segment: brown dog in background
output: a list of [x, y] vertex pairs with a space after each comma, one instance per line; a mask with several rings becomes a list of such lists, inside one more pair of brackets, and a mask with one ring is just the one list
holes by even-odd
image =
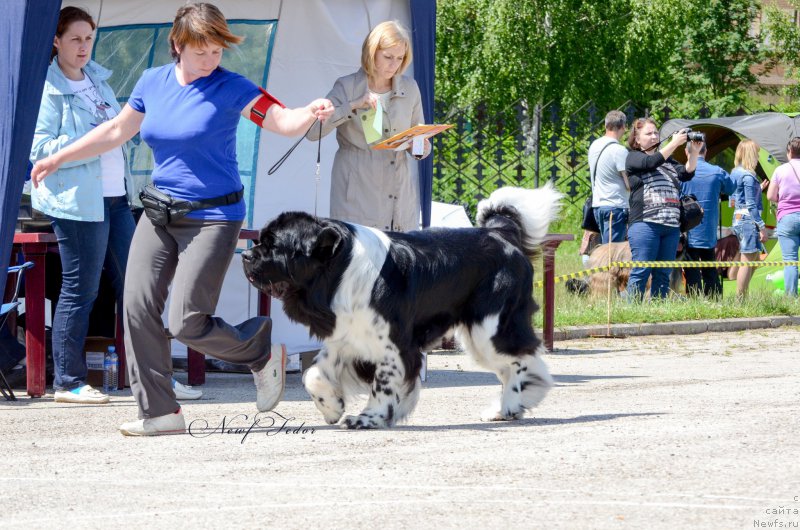
[[[613, 267], [609, 270], [593, 273], [587, 278], [575, 279], [567, 282], [566, 287], [568, 291], [581, 294], [587, 294], [594, 297], [603, 297], [607, 295], [608, 289], [609, 275], [611, 280], [612, 292], [620, 292], [626, 289], [630, 274], [630, 268]], [[629, 244], [627, 241], [619, 243], [600, 244], [591, 251], [586, 267], [588, 269], [603, 267], [607, 266], [610, 262], [623, 262], [632, 260], [632, 255]], [[674, 292], [683, 293], [683, 278], [679, 267], [672, 270], [670, 281], [670, 289]], [[683, 260], [684, 248], [682, 240], [677, 251], [676, 261]], [[650, 279], [648, 281], [645, 293], [649, 293]]]

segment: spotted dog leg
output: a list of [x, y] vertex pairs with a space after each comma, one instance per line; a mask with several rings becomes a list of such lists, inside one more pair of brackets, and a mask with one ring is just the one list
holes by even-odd
[[370, 397], [364, 410], [357, 416], [345, 416], [344, 425], [350, 429], [366, 429], [390, 427], [398, 421], [403, 420], [413, 409], [419, 397], [419, 386], [415, 378], [411, 384], [405, 380], [405, 368], [396, 350], [386, 355], [382, 361], [377, 364]]
[[327, 350], [323, 347], [315, 359], [315, 363], [303, 374], [303, 383], [314, 403], [328, 424], [336, 424], [344, 413], [345, 403], [338, 374]]
[[498, 376], [501, 380], [502, 390], [499, 405], [486, 409], [482, 415], [483, 421], [497, 421], [520, 419], [526, 411], [538, 405], [546, 395], [553, 384], [553, 380], [545, 363], [541, 358], [542, 348], [540, 348], [537, 355], [526, 355], [515, 358], [502, 369]]

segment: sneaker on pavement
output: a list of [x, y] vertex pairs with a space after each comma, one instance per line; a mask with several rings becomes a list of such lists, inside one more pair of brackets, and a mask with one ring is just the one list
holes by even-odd
[[257, 392], [257, 409], [261, 412], [265, 412], [271, 410], [279, 403], [283, 396], [285, 384], [286, 348], [284, 344], [272, 344], [270, 351], [270, 358], [264, 367], [260, 370], [253, 373], [254, 380]]
[[120, 430], [123, 435], [130, 436], [153, 436], [171, 434], [180, 434], [184, 433], [186, 429], [185, 422], [181, 409], [173, 413], [153, 418], [141, 419], [134, 421], [125, 423], [120, 426]]
[[201, 398], [203, 394], [202, 390], [195, 388], [191, 386], [184, 385], [176, 380], [177, 379], [172, 378], [172, 386], [177, 400], [196, 400]]
[[295, 353], [297, 354], [287, 355], [286, 369], [286, 373], [301, 373], [301, 364], [300, 353]]
[[54, 397], [55, 402], [66, 403], [93, 404], [104, 404], [109, 402], [109, 396], [95, 389], [89, 385], [83, 385], [70, 390], [56, 390]]

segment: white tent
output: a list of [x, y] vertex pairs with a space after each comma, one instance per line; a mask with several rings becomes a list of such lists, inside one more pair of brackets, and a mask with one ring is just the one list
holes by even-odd
[[[429, 12], [428, 31], [432, 31], [435, 2], [408, 0], [312, 0], [292, 1], [270, 0], [225, 0], [216, 2], [236, 33], [248, 36], [239, 49], [226, 52], [226, 58], [238, 61], [232, 69], [253, 78], [263, 74], [260, 84], [289, 107], [302, 105], [317, 97], [324, 97], [336, 78], [354, 71], [360, 66], [361, 43], [371, 28], [385, 20], [396, 20], [413, 29], [412, 8]], [[269, 133], [255, 134], [255, 126], [244, 122], [239, 128], [253, 127], [248, 132], [254, 140], [250, 146], [238, 144], [239, 165], [250, 163], [252, 174], [245, 183], [249, 211], [248, 220], [251, 227], [259, 228], [283, 210], [314, 211], [316, 201], [318, 215], [325, 216], [329, 210], [330, 169], [337, 145], [333, 134], [323, 139], [320, 181], [316, 184], [316, 143], [304, 141], [276, 174], [267, 177], [267, 170], [296, 141]], [[182, 0], [68, 0], [63, 4], [84, 7], [95, 17], [99, 26], [95, 56], [97, 61], [115, 71], [110, 83], [124, 101], [143, 68], [169, 62], [166, 33]], [[241, 322], [257, 313], [257, 294], [244, 278], [238, 254], [228, 271], [217, 313], [231, 323]], [[314, 345], [305, 328], [288, 321], [279, 303], [272, 301], [273, 341], [287, 343], [290, 353], [307, 350]], [[432, 65], [433, 50], [415, 49], [416, 61]], [[182, 355], [186, 348], [176, 343], [172, 355]], [[257, 73], [249, 76], [242, 68]], [[414, 75], [413, 65], [406, 74]]]

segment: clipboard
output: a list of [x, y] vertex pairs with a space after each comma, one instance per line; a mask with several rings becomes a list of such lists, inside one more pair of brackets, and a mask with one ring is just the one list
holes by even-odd
[[420, 141], [431, 137], [454, 126], [450, 124], [431, 124], [427, 125], [423, 124], [412, 127], [395, 135], [372, 146], [372, 149], [383, 150], [389, 149], [398, 151], [407, 149], [416, 137], [421, 137]]

